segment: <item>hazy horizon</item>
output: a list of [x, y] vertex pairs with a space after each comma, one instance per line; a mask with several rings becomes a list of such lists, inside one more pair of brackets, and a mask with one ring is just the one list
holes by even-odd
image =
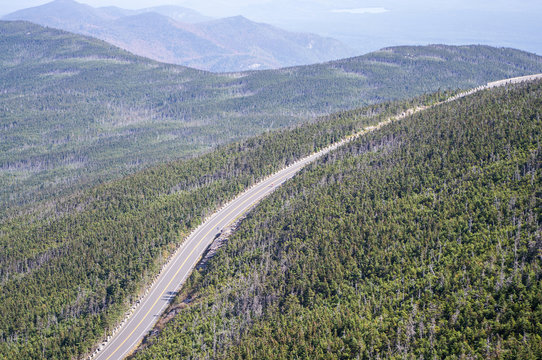
[[[294, 1], [282, 0], [212, 0], [203, 2], [195, 0], [166, 0], [162, 1], [140, 0], [78, 0], [93, 7], [114, 6], [129, 9], [138, 9], [163, 5], [175, 5], [190, 8], [212, 17], [224, 17], [242, 15], [252, 20], [271, 24], [292, 31], [313, 33], [338, 39], [361, 54], [388, 46], [405, 45], [421, 45], [439, 43], [454, 45], [467, 44], [482, 44], [500, 47], [510, 47], [532, 52], [542, 55], [542, 44], [539, 40], [539, 35], [542, 31], [542, 2], [530, 0], [470, 1], [463, 0], [439, 3], [419, 0], [407, 2], [397, 0], [367, 1], [337, 0]], [[3, 1], [0, 5], [0, 17], [21, 9], [42, 5], [51, 1], [45, 0], [22, 0], [15, 3]]]

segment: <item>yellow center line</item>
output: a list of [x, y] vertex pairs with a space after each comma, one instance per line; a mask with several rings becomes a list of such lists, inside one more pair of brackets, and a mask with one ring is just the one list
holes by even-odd
[[[194, 246], [192, 250], [179, 267], [168, 283], [147, 312], [140, 321], [135, 327], [125, 338], [118, 346], [105, 360], [109, 360], [124, 344], [133, 334], [147, 317], [161, 298], [167, 289], [171, 284], [180, 271], [186, 263], [190, 257], [199, 246], [204, 239], [214, 230], [214, 225], [199, 241], [196, 246]], [[248, 201], [254, 197], [267, 189], [265, 186], [262, 190], [258, 191], [245, 200], [240, 204], [228, 213], [225, 217], [229, 216]], [[293, 172], [297, 172], [298, 168], [297, 170], [291, 171], [280, 177], [275, 181], [279, 181], [291, 174]]]
[[[214, 225], [200, 240], [185, 259], [158, 297], [147, 312], [140, 321], [135, 327], [118, 346], [105, 360], [109, 360], [124, 344], [133, 334], [147, 317], [157, 303], [188, 260], [193, 253], [199, 246], [204, 239], [214, 230]], [[310, 155], [305, 158], [300, 160], [300, 162], [305, 161], [305, 164], [291, 171], [289, 171], [283, 175], [277, 178], [275, 181], [280, 181], [291, 174], [297, 172], [308, 163], [312, 161], [312, 158], [318, 158], [325, 153], [321, 151], [315, 154]], [[248, 201], [259, 194], [267, 189], [265, 186], [263, 189], [255, 193], [242, 202], [227, 214], [225, 217], [229, 216]], [[234, 222], [239, 216], [227, 224], [228, 225]], [[328, 149], [332, 150], [333, 148]], [[266, 181], [264, 180], [262, 183]]]

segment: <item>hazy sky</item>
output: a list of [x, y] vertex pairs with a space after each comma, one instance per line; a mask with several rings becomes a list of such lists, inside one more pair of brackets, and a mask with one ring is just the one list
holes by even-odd
[[[270, 23], [292, 31], [311, 32], [340, 39], [361, 53], [392, 45], [437, 43], [458, 44], [485, 44], [495, 46], [513, 47], [542, 54], [542, 41], [539, 36], [542, 32], [542, 0], [536, 0], [373, 0], [77, 0], [96, 7], [113, 5], [124, 8], [134, 9], [168, 4], [188, 7], [199, 11], [205, 15], [216, 17], [243, 15], [253, 20]], [[24, 8], [41, 5], [51, 0], [0, 0], [0, 16]]]
[[[201, 11], [206, 15], [219, 16], [237, 15], [247, 8], [264, 5], [278, 5], [277, 14], [281, 10], [279, 5], [290, 4], [289, 8], [294, 8], [296, 4], [302, 4], [305, 9], [313, 4], [315, 9], [327, 8], [331, 10], [368, 9], [376, 9], [399, 10], [411, 8], [413, 9], [438, 10], [452, 9], [459, 10], [485, 10], [489, 11], [538, 12], [542, 11], [542, 1], [538, 0], [450, 0], [446, 1], [438, 0], [328, 0], [198, 0], [78, 0], [78, 2], [96, 6], [108, 6], [112, 5], [124, 8], [135, 9], [167, 4], [185, 6]], [[19, 9], [45, 4], [52, 0], [0, 0], [0, 14], [4, 15]]]

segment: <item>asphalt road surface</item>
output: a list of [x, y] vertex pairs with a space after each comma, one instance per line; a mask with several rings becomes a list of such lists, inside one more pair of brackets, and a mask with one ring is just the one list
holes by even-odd
[[[393, 121], [423, 110], [428, 107], [419, 107], [389, 119], [375, 126], [369, 127], [362, 131], [307, 157], [276, 173], [247, 190], [210, 217], [192, 233], [174, 255], [170, 261], [163, 269], [160, 275], [123, 326], [111, 338], [108, 342], [100, 345], [99, 350], [90, 357], [101, 360], [121, 359], [130, 354], [152, 327], [196, 265], [202, 255], [218, 233], [279, 186], [284, 182], [292, 177], [306, 165], [332, 150], [367, 132], [377, 129]], [[542, 74], [499, 81], [459, 94], [447, 101], [451, 101], [483, 89], [497, 86], [542, 78]]]
[[128, 355], [134, 349], [153, 326], [193, 269], [206, 249], [221, 230], [239, 217], [285, 181], [291, 178], [306, 165], [324, 154], [341, 145], [348, 140], [344, 140], [309, 156], [276, 173], [247, 190], [210, 217], [186, 240], [163, 270], [158, 279], [150, 289], [139, 305], [121, 329], [107, 343], [100, 346], [101, 350], [94, 355], [93, 359], [105, 360], [114, 359], [121, 359]]

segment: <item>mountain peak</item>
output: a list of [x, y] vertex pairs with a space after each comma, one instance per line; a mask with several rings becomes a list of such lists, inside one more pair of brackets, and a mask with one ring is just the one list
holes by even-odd
[[254, 23], [254, 22], [247, 18], [241, 15], [238, 15], [234, 16], [228, 17], [221, 19], [224, 21], [239, 22], [250, 23]]
[[43, 6], [52, 5], [62, 5], [75, 6], [86, 7], [90, 5], [83, 4], [78, 2], [74, 0], [54, 0], [52, 1], [43, 5]]

